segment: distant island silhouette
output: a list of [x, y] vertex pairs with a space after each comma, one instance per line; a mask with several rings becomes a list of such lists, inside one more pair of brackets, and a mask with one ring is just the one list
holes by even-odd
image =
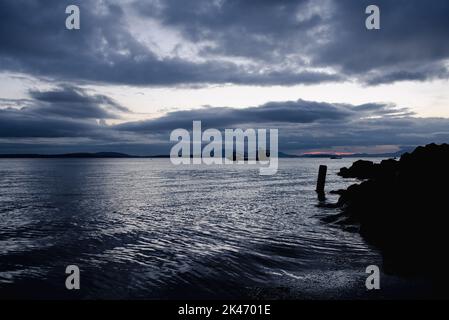
[[[74, 153], [50, 154], [28, 153], [0, 154], [0, 158], [40, 158], [44, 159], [49, 158], [170, 158], [170, 154], [148, 155], [140, 156], [117, 152], [98, 152], [94, 153], [82, 152], [78, 152]], [[343, 155], [332, 153], [308, 154], [298, 155], [294, 155], [283, 152], [278, 153], [279, 158], [355, 158], [361, 158], [380, 157], [384, 158], [389, 157], [396, 157], [401, 155], [404, 151], [403, 150], [393, 153], [372, 154], [364, 153], [347, 154]], [[246, 158], [246, 153], [244, 157]]]
[[357, 230], [371, 244], [380, 249], [384, 258], [384, 269], [388, 272], [410, 276], [421, 276], [433, 278], [437, 284], [448, 283], [446, 273], [449, 266], [448, 252], [449, 238], [449, 207], [448, 194], [449, 172], [449, 144], [431, 144], [424, 147], [418, 147], [413, 152], [403, 154], [399, 160], [385, 160], [378, 164], [368, 161], [357, 161], [349, 168], [342, 168], [338, 174], [345, 178], [357, 178], [363, 182], [352, 185], [345, 190], [334, 191], [341, 196], [335, 206], [341, 209], [341, 213], [325, 218], [326, 222], [333, 223], [349, 230]]
[[99, 152], [97, 153], [75, 153], [53, 154], [0, 154], [0, 158], [60, 158], [168, 158], [171, 156], [167, 155], [140, 156], [132, 155], [123, 153], [113, 152]]

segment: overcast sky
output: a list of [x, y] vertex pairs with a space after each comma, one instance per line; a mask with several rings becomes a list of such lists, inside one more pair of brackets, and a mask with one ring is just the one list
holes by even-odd
[[[0, 153], [53, 153], [83, 151], [114, 151], [142, 154], [168, 153], [170, 131], [177, 128], [191, 128], [193, 120], [202, 120], [205, 127], [226, 128], [279, 128], [281, 151], [298, 154], [311, 151], [368, 152], [390, 152], [404, 147], [433, 142], [449, 142], [449, 2], [445, 0], [149, 0], [106, 1], [93, 0], [0, 0]], [[65, 7], [71, 4], [79, 5], [81, 12], [81, 30], [65, 29]], [[379, 5], [381, 12], [381, 30], [367, 30], [365, 8], [371, 4]]]

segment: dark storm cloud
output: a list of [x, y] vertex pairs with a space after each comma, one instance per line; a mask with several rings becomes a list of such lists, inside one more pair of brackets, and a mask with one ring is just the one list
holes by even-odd
[[[268, 64], [281, 64], [289, 61], [293, 66], [332, 67], [343, 75], [354, 77], [367, 84], [376, 84], [407, 80], [416, 80], [420, 81], [436, 78], [448, 78], [449, 74], [445, 59], [449, 59], [449, 2], [445, 0], [426, 1], [422, 0], [388, 0], [370, 1], [366, 0], [274, 1], [249, 1], [227, 0], [220, 1], [198, 0], [187, 6], [179, 6], [176, 0], [153, 1], [151, 5], [141, 1], [136, 1], [136, 5], [142, 13], [160, 19], [164, 24], [181, 29], [184, 35], [194, 41], [207, 40], [215, 42], [215, 46], [203, 50], [204, 54], [223, 54], [261, 60]], [[381, 31], [369, 31], [365, 29], [366, 7], [372, 4], [378, 5], [381, 10]], [[307, 63], [300, 59], [304, 56], [311, 60]]]
[[88, 131], [92, 134], [95, 127], [95, 122], [89, 122], [79, 121], [68, 119], [46, 117], [40, 117], [32, 113], [8, 109], [10, 110], [0, 110], [0, 138], [50, 138], [71, 137], [84, 136]]
[[154, 132], [171, 130], [179, 128], [188, 128], [192, 126], [192, 121], [201, 120], [205, 127], [218, 128], [233, 127], [251, 124], [255, 125], [259, 124], [263, 125], [276, 123], [297, 124], [327, 121], [343, 121], [355, 113], [346, 105], [311, 102], [309, 101], [299, 100], [295, 102], [271, 102], [259, 107], [250, 107], [242, 109], [238, 109], [225, 107], [205, 107], [197, 110], [177, 111], [168, 113], [167, 115], [157, 119], [137, 122], [131, 122], [116, 126], [117, 130], [136, 132]]
[[[216, 46], [205, 47], [203, 53], [227, 54], [228, 55], [268, 61], [278, 63], [287, 58], [289, 54], [300, 53], [318, 39], [314, 38], [319, 34], [319, 29], [328, 23], [324, 14], [328, 9], [326, 4], [322, 1], [312, 2], [308, 0], [250, 1], [227, 0], [221, 1], [196, 0], [189, 6], [178, 7], [175, 0], [167, 1], [155, 2], [149, 7], [147, 3], [136, 1], [135, 4], [141, 13], [159, 19], [163, 24], [173, 26], [182, 31], [186, 37], [194, 41], [212, 40]], [[321, 3], [324, 7], [320, 9]]]
[[115, 129], [121, 131], [148, 133], [165, 132], [179, 128], [192, 128], [192, 121], [201, 120], [204, 128], [217, 128], [222, 129], [245, 126], [262, 127], [274, 127], [285, 128], [290, 131], [296, 128], [311, 128], [315, 126], [324, 133], [331, 127], [346, 126], [354, 120], [358, 121], [369, 118], [388, 118], [392, 119], [400, 117], [412, 116], [415, 114], [406, 108], [399, 108], [394, 105], [370, 103], [361, 105], [339, 104], [298, 100], [299, 101], [271, 102], [258, 107], [251, 107], [240, 109], [221, 107], [204, 107], [200, 109], [171, 112], [164, 116], [156, 119], [136, 122], [130, 122], [115, 126]]
[[[30, 95], [32, 99], [22, 99], [15, 101], [12, 99], [0, 101], [0, 137], [4, 138], [23, 137], [80, 137], [88, 135], [105, 135], [99, 130], [102, 127], [98, 125], [97, 120], [114, 119], [120, 118], [120, 112], [130, 112], [108, 97], [101, 95], [93, 94], [89, 95], [82, 89], [66, 85], [64, 85], [54, 90], [46, 91], [31, 91]], [[17, 108], [11, 107], [14, 104]]]
[[338, 80], [339, 76], [321, 72], [288, 70], [269, 70], [262, 73], [260, 68], [243, 68], [233, 62], [211, 59], [203, 63], [186, 61], [178, 57], [161, 59], [134, 38], [126, 26], [133, 21], [128, 21], [121, 6], [113, 3], [91, 0], [80, 1], [82, 20], [81, 31], [70, 31], [65, 29], [65, 8], [72, 1], [40, 0], [19, 1], [5, 0], [0, 3], [0, 56], [1, 70], [23, 72], [38, 76], [53, 78], [59, 80], [94, 81], [112, 83], [121, 83], [133, 85], [167, 85], [209, 83], [261, 84], [263, 85], [278, 84], [315, 83]]
[[294, 152], [311, 149], [330, 148], [337, 146], [345, 146], [349, 148], [364, 146], [373, 147], [381, 145], [415, 145], [433, 142], [446, 142], [449, 138], [449, 119], [435, 118], [418, 118], [406, 108], [401, 108], [391, 104], [380, 104], [374, 103], [359, 105], [324, 103], [299, 100], [295, 102], [273, 102], [257, 107], [251, 107], [242, 109], [222, 108], [204, 108], [196, 110], [173, 112], [154, 120], [127, 123], [115, 126], [114, 130], [145, 134], [150, 134], [166, 132], [167, 140], [171, 130], [179, 128], [191, 130], [193, 120], [201, 120], [203, 129], [214, 127], [219, 129], [230, 128], [274, 128], [279, 129], [280, 139], [280, 150]]
[[[187, 4], [178, 0], [150, 1], [136, 1], [130, 6], [128, 2], [88, 0], [78, 1], [81, 9], [81, 31], [69, 31], [65, 29], [65, 7], [73, 2], [65, 0], [2, 0], [0, 6], [0, 70], [21, 72], [58, 81], [80, 81], [162, 86], [188, 84], [225, 83], [267, 85], [313, 84], [328, 81], [342, 81], [352, 76], [369, 85], [404, 80], [425, 80], [431, 78], [448, 78], [448, 72], [444, 60], [449, 59], [449, 44], [447, 40], [449, 32], [449, 3], [445, 0], [419, 0], [375, 1], [381, 8], [381, 31], [369, 31], [365, 29], [365, 9], [372, 1], [328, 0], [280, 0], [276, 1], [260, 0], [192, 0]], [[134, 8], [145, 19], [155, 19], [165, 26], [177, 31], [193, 43], [211, 43], [201, 47], [199, 55], [206, 60], [202, 62], [192, 62], [175, 54], [161, 58], [137, 39], [127, 27], [135, 21], [127, 12]], [[331, 67], [338, 73], [318, 71], [317, 67]], [[247, 60], [249, 64], [238, 64], [236, 58]]]
[[330, 148], [338, 146], [355, 147], [374, 147], [380, 145], [415, 145], [433, 142], [443, 142], [449, 139], [449, 120], [436, 118], [418, 118], [406, 108], [401, 108], [391, 104], [374, 103], [358, 105], [304, 101], [271, 102], [258, 107], [249, 107], [238, 109], [223, 107], [205, 107], [200, 109], [171, 112], [159, 118], [137, 122], [127, 122], [116, 125], [101, 124], [95, 116], [110, 116], [101, 112], [102, 107], [98, 106], [96, 112], [86, 108], [85, 112], [75, 111], [61, 112], [61, 105], [66, 107], [86, 100], [101, 102], [110, 100], [106, 97], [88, 95], [79, 88], [62, 87], [48, 92], [33, 92], [30, 106], [20, 108], [0, 108], [0, 146], [2, 154], [9, 150], [18, 150], [22, 152], [39, 152], [47, 153], [81, 151], [111, 151], [128, 152], [134, 154], [168, 154], [171, 144], [169, 138], [171, 131], [178, 128], [191, 129], [193, 120], [201, 120], [204, 128], [279, 128], [280, 139], [279, 144], [280, 150], [288, 152], [298, 152], [302, 150]]
[[[334, 66], [348, 74], [357, 76], [364, 81], [371, 84], [386, 83], [404, 80], [423, 80], [435, 78], [448, 78], [448, 69], [446, 63], [449, 58], [449, 43], [447, 39], [449, 35], [449, 2], [445, 0], [434, 0], [430, 1], [416, 0], [381, 0], [375, 1], [363, 0], [357, 1], [341, 0], [335, 2], [335, 9], [332, 19], [333, 40], [318, 50], [313, 52], [313, 62], [327, 66]], [[381, 11], [381, 31], [368, 31], [360, 26], [364, 24], [365, 16], [359, 14], [370, 4], [377, 4]]]
[[296, 49], [304, 48], [312, 39], [311, 35], [307, 35], [307, 31], [316, 29], [322, 24], [326, 22], [318, 12], [311, 12], [299, 20], [297, 15], [302, 11], [311, 11], [309, 0], [267, 0], [250, 1], [227, 0], [223, 1], [199, 0], [190, 1], [188, 5], [180, 5], [178, 0], [167, 0], [165, 1], [135, 1], [134, 5], [141, 14], [159, 19], [163, 24], [173, 26], [182, 31], [186, 37], [193, 41], [210, 40], [214, 41], [218, 46], [205, 48], [203, 53], [214, 54], [221, 54], [266, 60], [277, 63], [286, 58], [283, 54], [291, 54]]
[[57, 115], [70, 118], [93, 119], [106, 119], [119, 118], [118, 112], [129, 113], [130, 110], [122, 106], [107, 96], [97, 94], [93, 95], [89, 95], [82, 89], [66, 85], [56, 90], [50, 91], [30, 91], [31, 96], [37, 103], [29, 110], [40, 115], [46, 114], [51, 115]]

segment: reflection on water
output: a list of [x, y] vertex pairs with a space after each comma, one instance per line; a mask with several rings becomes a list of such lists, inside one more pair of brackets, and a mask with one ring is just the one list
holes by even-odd
[[[0, 297], [75, 298], [243, 298], [254, 297], [291, 298], [338, 298], [363, 296], [366, 265], [379, 263], [379, 256], [357, 236], [323, 224], [318, 217], [334, 212], [316, 207], [315, 181], [319, 164], [327, 164], [329, 168], [327, 190], [338, 189], [349, 184], [335, 175], [341, 166], [348, 165], [352, 160], [281, 159], [278, 175], [264, 177], [259, 175], [258, 169], [245, 166], [206, 167], [199, 166], [173, 167], [167, 159], [23, 159], [0, 161]], [[76, 264], [81, 268], [81, 291], [75, 292], [64, 289], [65, 266]]]

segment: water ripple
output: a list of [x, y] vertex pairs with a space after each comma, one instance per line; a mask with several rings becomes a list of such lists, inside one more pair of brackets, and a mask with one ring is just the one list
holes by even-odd
[[[260, 177], [256, 168], [240, 167], [174, 167], [166, 160], [139, 159], [103, 160], [28, 160], [24, 159], [11, 166], [5, 160], [0, 163], [0, 294], [14, 287], [19, 296], [28, 296], [35, 289], [45, 296], [70, 297], [63, 289], [65, 265], [78, 264], [83, 274], [83, 298], [148, 298], [235, 297], [251, 295], [251, 288], [286, 286], [293, 290], [311, 290], [311, 282], [324, 283], [332, 269], [343, 273], [342, 279], [353, 279], [350, 275], [360, 274], [361, 267], [380, 258], [357, 235], [349, 234], [323, 225], [318, 217], [328, 213], [315, 206], [317, 201], [314, 187], [318, 163], [314, 160], [282, 160], [278, 176]], [[344, 183], [333, 175], [339, 167], [330, 162], [329, 189], [340, 189]], [[352, 280], [340, 283], [341, 287], [352, 285]]]

